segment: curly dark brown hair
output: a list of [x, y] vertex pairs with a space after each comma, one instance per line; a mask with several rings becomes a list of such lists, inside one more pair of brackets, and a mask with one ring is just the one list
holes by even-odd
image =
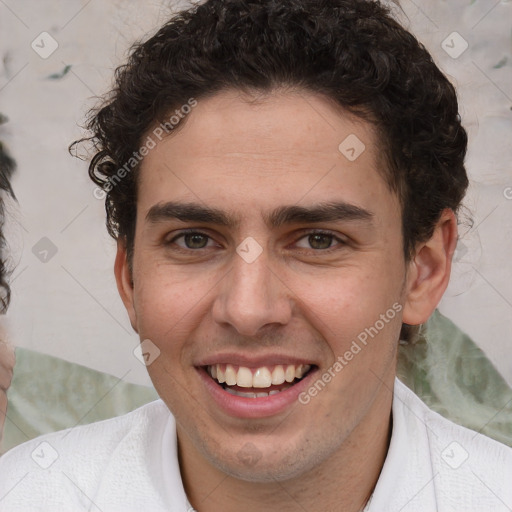
[[141, 146], [144, 136], [152, 126], [163, 121], [192, 98], [199, 100], [226, 89], [267, 93], [283, 86], [325, 95], [347, 111], [371, 123], [376, 128], [383, 155], [383, 175], [388, 185], [399, 197], [402, 209], [403, 250], [407, 262], [411, 259], [417, 243], [429, 240], [444, 208], [458, 211], [468, 185], [464, 162], [467, 144], [467, 133], [461, 125], [455, 89], [436, 65], [425, 47], [395, 20], [389, 9], [375, 0], [210, 0], [175, 14], [152, 38], [133, 46], [127, 63], [115, 70], [115, 86], [98, 108], [91, 111], [87, 124], [92, 136], [75, 142], [69, 148], [81, 142], [92, 140], [95, 152], [89, 167], [89, 176], [105, 193], [108, 232], [126, 242], [129, 262], [132, 256], [136, 216], [137, 184], [137, 164], [126, 173], [126, 165]]
[[[4, 200], [2, 196], [5, 192], [14, 199], [16, 198], [11, 186], [11, 178], [15, 170], [16, 166], [15, 160], [11, 157], [0, 140], [0, 314], [6, 312], [10, 302], [11, 292], [8, 281], [8, 277], [10, 269], [8, 269], [5, 260], [5, 255], [6, 243], [3, 231], [5, 213]], [[0, 113], [0, 125], [7, 121], [6, 117]]]

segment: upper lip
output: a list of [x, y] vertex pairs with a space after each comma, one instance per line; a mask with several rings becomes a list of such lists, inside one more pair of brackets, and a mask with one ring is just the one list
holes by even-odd
[[267, 354], [258, 356], [229, 352], [231, 353], [221, 353], [207, 357], [195, 364], [198, 367], [215, 365], [216, 364], [229, 364], [251, 368], [257, 368], [266, 366], [285, 365], [298, 365], [303, 364], [316, 365], [313, 359], [302, 358], [295, 355], [275, 354]]

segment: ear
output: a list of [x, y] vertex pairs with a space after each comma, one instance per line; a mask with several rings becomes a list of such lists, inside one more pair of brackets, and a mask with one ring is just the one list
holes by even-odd
[[431, 238], [417, 247], [413, 260], [409, 263], [406, 284], [406, 294], [404, 302], [403, 322], [410, 325], [418, 325], [426, 322], [439, 303], [448, 285], [450, 279], [452, 259], [457, 243], [458, 232], [456, 217], [452, 209], [445, 209], [442, 213]]
[[128, 263], [126, 245], [124, 240], [118, 239], [117, 244], [117, 251], [115, 261], [114, 270], [118, 291], [124, 304], [129, 316], [132, 327], [138, 334], [137, 321], [137, 317], [134, 304], [134, 291], [131, 271]]

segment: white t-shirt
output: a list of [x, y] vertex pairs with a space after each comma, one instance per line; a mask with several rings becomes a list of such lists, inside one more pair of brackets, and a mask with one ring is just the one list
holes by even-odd
[[[177, 455], [176, 422], [163, 402], [157, 400], [123, 416], [42, 436], [14, 448], [0, 458], [0, 512], [39, 511], [79, 511], [126, 512], [143, 510], [150, 512], [189, 512], [190, 508], [181, 479]], [[393, 426], [389, 451], [368, 508], [369, 512], [432, 512], [436, 511], [473, 512], [503, 512], [512, 510], [512, 448], [451, 422], [428, 408], [412, 391], [396, 378], [392, 408]]]

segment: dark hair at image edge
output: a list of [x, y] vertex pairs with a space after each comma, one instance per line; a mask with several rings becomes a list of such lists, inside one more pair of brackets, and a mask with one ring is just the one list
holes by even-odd
[[[3, 197], [0, 197], [0, 315], [6, 312], [10, 302], [11, 292], [7, 277], [8, 279], [9, 270], [5, 262], [5, 257], [6, 241], [4, 235], [5, 209]], [[6, 193], [14, 199], [16, 198], [11, 186], [11, 179], [16, 167], [16, 163], [8, 153], [1, 141], [0, 144], [0, 193]], [[6, 122], [7, 118], [2, 114], [0, 114], [0, 125]]]
[[100, 106], [90, 112], [87, 124], [91, 136], [74, 142], [69, 148], [86, 141], [91, 142], [95, 153], [89, 165], [89, 176], [95, 184], [106, 191], [107, 229], [112, 236], [125, 242], [130, 263], [132, 257], [136, 216], [137, 166], [113, 187], [109, 187], [112, 177], [129, 161], [151, 129], [193, 98], [200, 100], [229, 88], [263, 95], [280, 89], [311, 92], [328, 97], [345, 111], [373, 124], [383, 156], [381, 172], [390, 189], [396, 193], [401, 203], [404, 258], [409, 262], [417, 244], [429, 240], [443, 210], [450, 207], [457, 214], [468, 185], [464, 162], [468, 136], [461, 125], [455, 89], [435, 64], [425, 47], [393, 18], [388, 8], [377, 1], [363, 0], [211, 0], [176, 14], [150, 39], [133, 45], [128, 62], [115, 70], [115, 86]]

